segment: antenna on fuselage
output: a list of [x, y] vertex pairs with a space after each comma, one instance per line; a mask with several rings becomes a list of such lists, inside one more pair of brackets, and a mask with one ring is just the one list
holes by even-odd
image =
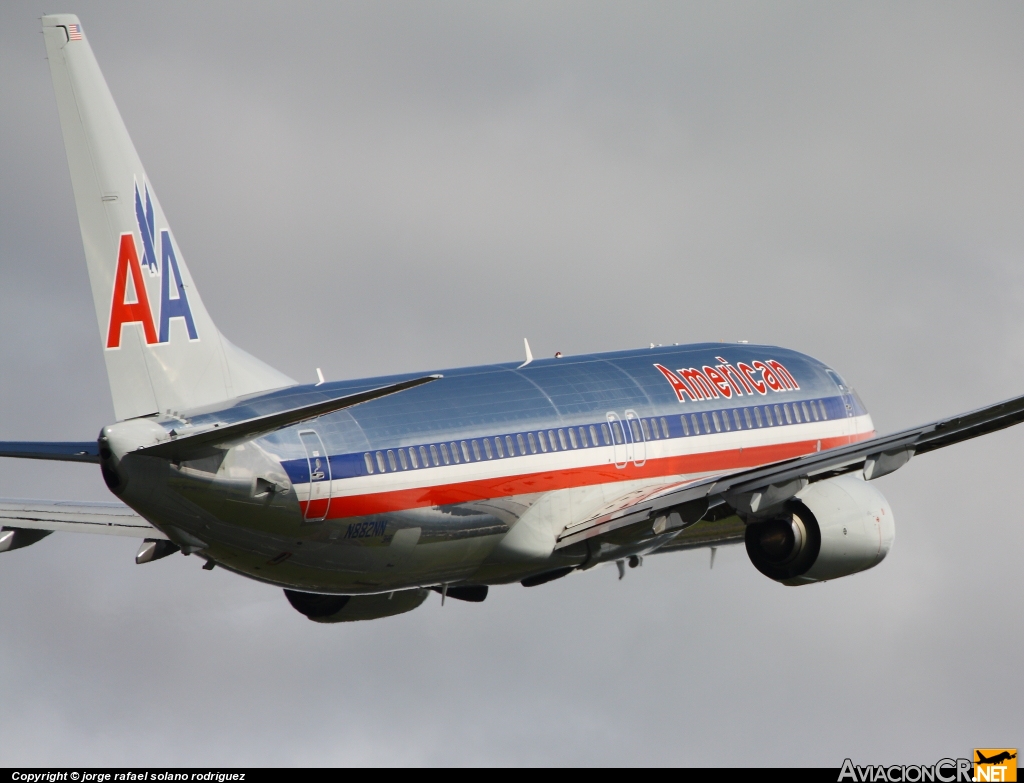
[[527, 338], [524, 338], [524, 342], [526, 358], [525, 362], [517, 367], [518, 370], [530, 364], [533, 360], [533, 356]]
[[317, 386], [321, 385], [326, 382], [323, 374], [321, 368], [317, 367], [316, 371], [318, 378], [318, 382], [316, 385]]

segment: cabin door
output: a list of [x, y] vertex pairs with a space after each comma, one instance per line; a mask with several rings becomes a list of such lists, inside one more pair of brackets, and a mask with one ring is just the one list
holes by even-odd
[[299, 431], [299, 437], [304, 447], [309, 469], [309, 477], [308, 488], [305, 500], [304, 518], [306, 522], [320, 522], [327, 517], [331, 498], [331, 469], [327, 453], [317, 432], [311, 429]]

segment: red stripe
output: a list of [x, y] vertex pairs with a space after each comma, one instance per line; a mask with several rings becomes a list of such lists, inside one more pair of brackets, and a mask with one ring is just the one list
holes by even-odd
[[[630, 464], [620, 469], [610, 464], [473, 480], [448, 484], [351, 496], [333, 497], [330, 501], [328, 518], [337, 519], [442, 505], [447, 505], [615, 482], [711, 472], [728, 472], [787, 459], [816, 451], [819, 439], [652, 459], [640, 467]], [[857, 435], [820, 439], [821, 449], [833, 448], [873, 437], [875, 432]], [[306, 515], [314, 518], [322, 516], [327, 509], [327, 499], [312, 501], [312, 512]], [[299, 501], [304, 513], [308, 502]]]

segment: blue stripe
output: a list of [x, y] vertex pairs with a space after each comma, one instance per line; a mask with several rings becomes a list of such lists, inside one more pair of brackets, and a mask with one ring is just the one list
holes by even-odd
[[[466, 463], [461, 444], [466, 442], [470, 455], [470, 462], [500, 461], [545, 452], [576, 451], [610, 446], [606, 439], [612, 437], [606, 421], [548, 427], [543, 429], [500, 433], [470, 438], [403, 445], [394, 444], [364, 451], [337, 454], [329, 457], [331, 477], [336, 480], [385, 473], [406, 472], [427, 467], [452, 467]], [[643, 438], [648, 442], [665, 441], [664, 430], [668, 429], [668, 439], [720, 434], [727, 432], [774, 428], [807, 422], [801, 407], [798, 423], [791, 410], [802, 403], [808, 406], [824, 404], [828, 420], [846, 419], [845, 403], [842, 397], [780, 402], [764, 397], [758, 406], [696, 410], [663, 416], [643, 417], [652, 436]], [[281, 460], [292, 483], [301, 484], [309, 482], [308, 461], [304, 458]], [[563, 432], [568, 440], [568, 429], [576, 430], [577, 447], [562, 449], [558, 432]], [[558, 442], [555, 449], [541, 449], [540, 441], [553, 431]], [[483, 442], [490, 439], [492, 458], [487, 458]], [[405, 449], [407, 468], [402, 467], [398, 452]], [[425, 465], [419, 455], [421, 449], [426, 450], [430, 463]], [[502, 440], [503, 457], [498, 456], [495, 438]], [[592, 443], [591, 428], [599, 434], [599, 444]], [[409, 449], [416, 449], [416, 468], [408, 453]], [[395, 457], [396, 469], [391, 469], [389, 452]], [[510, 456], [506, 440], [511, 438], [513, 452]], [[746, 427], [746, 413], [750, 414], [752, 427]], [[817, 420], [812, 416], [809, 423], [821, 422], [820, 407]], [[719, 428], [715, 428], [713, 412], [718, 414]], [[384, 470], [379, 469], [378, 454], [384, 462]], [[579, 428], [584, 428], [586, 445], [579, 433]], [[629, 427], [624, 425], [625, 438], [630, 438]], [[790, 421], [786, 420], [786, 406], [790, 406]], [[761, 417], [759, 426], [754, 411], [756, 407]], [[480, 452], [479, 460], [473, 447], [474, 440]], [[652, 429], [656, 425], [660, 437], [654, 437]], [[457, 461], [452, 455], [452, 450], [459, 450]], [[727, 430], [723, 420], [726, 416], [730, 422]], [[526, 448], [522, 452], [519, 445], [520, 438]], [[685, 415], [687, 423], [684, 430], [682, 419]], [[368, 469], [367, 460], [372, 464], [372, 472]], [[740, 426], [735, 426], [738, 413]], [[704, 421], [706, 415], [708, 423], [707, 430]], [[434, 466], [435, 453], [438, 464]]]

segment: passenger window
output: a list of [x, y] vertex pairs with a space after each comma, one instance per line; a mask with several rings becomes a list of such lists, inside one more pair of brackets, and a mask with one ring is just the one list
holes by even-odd
[[490, 440], [491, 439], [487, 438], [483, 440], [484, 450], [487, 459], [489, 460], [493, 459], [493, 454]]
[[473, 440], [472, 445], [473, 453], [476, 461], [481, 461], [482, 458], [480, 449], [479, 444], [477, 440]]
[[783, 418], [781, 410], [779, 405], [774, 405], [775, 419], [778, 425], [783, 425]]
[[516, 439], [519, 449], [518, 453], [524, 456], [526, 455], [526, 451], [524, 439], [522, 434], [517, 434]]
[[[556, 434], [553, 430], [549, 430], [547, 434], [550, 442], [550, 446], [552, 451], [558, 451], [558, 442]], [[562, 443], [563, 449], [565, 445], [564, 438], [564, 432], [562, 438]]]
[[[693, 429], [693, 433], [696, 435], [699, 435], [701, 431], [699, 426], [697, 414], [692, 414], [690, 418]], [[706, 422], [706, 415], [705, 420]]]
[[452, 460], [457, 465], [460, 461], [460, 455], [458, 446], [455, 442], [451, 442], [450, 445]]
[[660, 420], [663, 435], [666, 439], [670, 437], [669, 429], [666, 420], [663, 416]]
[[721, 432], [721, 427], [717, 410], [712, 412], [712, 417], [714, 424], [716, 432]]
[[768, 426], [774, 426], [773, 418], [772, 418], [770, 406], [764, 406], [765, 415]]
[[[534, 435], [532, 432], [528, 434], [528, 438], [530, 445], [531, 453], [536, 453], [537, 451]], [[542, 431], [537, 434], [541, 445], [542, 451], [546, 452], [546, 440]]]
[[440, 463], [437, 449], [435, 445], [431, 445], [430, 450], [431, 458], [433, 466], [440, 466]]
[[395, 455], [393, 450], [388, 450], [387, 455], [388, 463], [392, 471], [397, 471], [397, 464]]
[[792, 424], [793, 420], [791, 414], [790, 407], [788, 403], [783, 404], [787, 424]]
[[632, 419], [629, 423], [630, 428], [632, 435], [632, 440], [634, 443], [642, 441], [640, 426], [636, 420]]
[[[814, 403], [814, 401], [810, 401], [810, 413], [812, 414], [815, 421], [819, 421], [819, 416], [817, 408]], [[802, 404], [805, 406], [805, 419], [809, 420], [809, 417], [807, 415], [807, 411], [806, 404]]]
[[[512, 457], [516, 454], [513, 441], [511, 436], [505, 436], [505, 441], [507, 448], [508, 457]], [[520, 444], [522, 444], [522, 439], [520, 435]]]
[[[793, 403], [792, 407], [794, 418], [797, 423], [801, 423], [801, 419], [799, 407], [797, 403]], [[787, 407], [788, 410], [788, 404]]]
[[408, 470], [408, 464], [405, 450], [401, 448], [398, 452], [402, 470]]
[[743, 410], [744, 414], [744, 418], [746, 423], [747, 429], [753, 428], [753, 424], [751, 419], [750, 408], [744, 408]]
[[365, 453], [364, 458], [368, 474], [373, 474], [374, 470], [373, 461], [370, 453]]
[[726, 410], [721, 413], [724, 429], [727, 431], [731, 431], [731, 428], [729, 412], [730, 411]]
[[[641, 421], [641, 426], [643, 430], [644, 438], [646, 441], [651, 439], [650, 427], [648, 425], [648, 421], [645, 419]], [[655, 432], [657, 431], [655, 426]]]
[[[808, 408], [806, 402], [799, 403], [803, 413], [803, 419], [806, 423], [810, 421], [810, 417]], [[796, 404], [793, 405], [796, 407]]]
[[[604, 445], [611, 445], [611, 435], [608, 423], [606, 423], [601, 425], [601, 431], [604, 443]], [[596, 438], [595, 443], [596, 445]]]
[[704, 427], [704, 433], [710, 433], [710, 427], [708, 418], [707, 413], [701, 413], [701, 417]]
[[[419, 450], [419, 454], [421, 459], [421, 463], [424, 468], [429, 467], [430, 464], [428, 460], [427, 452], [426, 447], [420, 445]], [[436, 457], [435, 459], [435, 465], [436, 463]]]
[[828, 420], [827, 411], [823, 401], [819, 400], [819, 404], [821, 413], [822, 420]]
[[[461, 441], [460, 444], [465, 463], [471, 461], [470, 453], [468, 445], [466, 441]], [[477, 448], [477, 459], [479, 459], [479, 451]], [[474, 446], [477, 444], [474, 440]]]
[[690, 432], [686, 417], [685, 415], [681, 415], [680, 420], [683, 430], [685, 436], [689, 436]]
[[[565, 431], [562, 429], [558, 429], [558, 436], [561, 448], [564, 450], [568, 448]], [[574, 441], [571, 447], [575, 448], [576, 445]], [[570, 436], [572, 431], [570, 430]]]
[[445, 443], [440, 444], [441, 455], [443, 459], [445, 465], [450, 464], [450, 456]]
[[499, 458], [504, 458], [505, 455], [501, 438], [495, 436], [494, 441]]
[[385, 464], [384, 459], [382, 452], [378, 451], [376, 454], [376, 462], [380, 472], [382, 473], [386, 472]]
[[754, 416], [756, 423], [757, 427], [760, 428], [763, 426], [762, 418], [761, 417], [760, 408], [756, 407], [754, 409]]
[[742, 425], [740, 417], [739, 409], [733, 409], [733, 415], [735, 423], [737, 429], [742, 429]]
[[[590, 445], [595, 446], [595, 447], [599, 445], [599, 442], [596, 425], [589, 425]], [[587, 446], [586, 440], [584, 437], [584, 446]]]
[[[575, 432], [573, 428], [568, 429], [569, 442], [572, 449], [578, 449], [578, 443]], [[560, 433], [561, 436], [561, 430]]]

